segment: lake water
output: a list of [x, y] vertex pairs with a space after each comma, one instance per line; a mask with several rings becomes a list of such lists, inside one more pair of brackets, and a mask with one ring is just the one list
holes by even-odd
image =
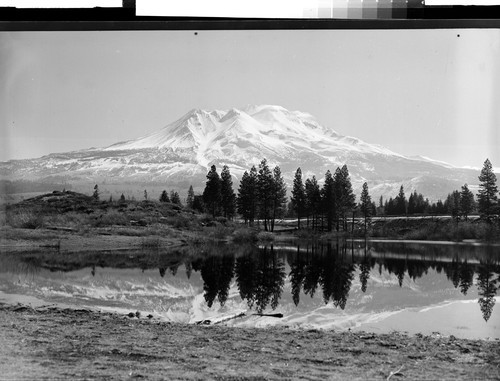
[[[0, 255], [0, 301], [22, 301], [38, 305], [65, 305], [126, 313], [140, 311], [143, 317], [149, 314], [164, 320], [191, 323], [204, 322], [232, 326], [250, 326], [263, 327], [275, 325], [309, 329], [360, 330], [380, 333], [396, 330], [411, 333], [452, 335], [468, 338], [500, 338], [500, 316], [497, 293], [500, 286], [500, 246], [491, 246], [376, 241], [332, 241], [328, 242], [291, 242], [257, 246], [205, 245], [195, 248], [189, 247], [167, 251], [142, 252], [138, 251], [71, 254], [54, 252]], [[283, 314], [281, 318], [259, 314]]]

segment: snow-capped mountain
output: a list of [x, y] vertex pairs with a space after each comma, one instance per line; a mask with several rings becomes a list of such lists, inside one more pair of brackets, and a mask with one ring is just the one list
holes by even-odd
[[272, 167], [279, 164], [286, 180], [290, 185], [297, 167], [301, 167], [304, 179], [315, 174], [320, 181], [328, 169], [333, 172], [339, 166], [347, 164], [355, 190], [360, 189], [363, 182], [367, 180], [372, 195], [395, 196], [402, 184], [407, 192], [415, 189], [430, 199], [442, 198], [465, 183], [474, 186], [477, 182], [478, 171], [455, 168], [448, 164], [421, 157], [406, 157], [381, 146], [367, 143], [353, 137], [340, 135], [329, 126], [323, 126], [310, 114], [298, 111], [290, 111], [280, 106], [260, 105], [222, 111], [218, 110], [208, 111], [193, 109], [179, 119], [156, 132], [133, 140], [114, 144], [109, 147], [48, 155], [38, 159], [16, 160], [0, 163], [0, 178], [13, 180], [22, 179], [50, 181], [63, 181], [74, 184], [97, 183], [104, 181], [108, 184], [159, 183], [168, 183], [168, 187], [184, 190], [191, 184], [198, 190], [202, 189], [208, 169], [214, 163], [219, 169], [226, 163], [229, 167], [236, 185], [243, 172], [266, 158]]

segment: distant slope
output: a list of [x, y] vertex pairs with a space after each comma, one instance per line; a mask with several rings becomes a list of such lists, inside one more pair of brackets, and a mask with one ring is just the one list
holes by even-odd
[[222, 111], [218, 110], [210, 111], [194, 109], [179, 119], [156, 132], [137, 139], [119, 143], [103, 148], [48, 155], [38, 159], [16, 160], [0, 163], [0, 177], [9, 180], [32, 180], [75, 184], [94, 183], [133, 184], [166, 183], [171, 188], [186, 189], [191, 184], [201, 191], [209, 168], [213, 163], [220, 169], [222, 165], [227, 164], [235, 178], [236, 185], [243, 172], [266, 157], [272, 166], [279, 164], [287, 182], [291, 183], [295, 171], [300, 165], [305, 178], [314, 175], [321, 180], [327, 170], [335, 171], [336, 167], [347, 163], [357, 194], [364, 180], [368, 182], [372, 196], [395, 196], [402, 183], [407, 193], [415, 189], [431, 200], [442, 198], [465, 183], [474, 187], [478, 182], [478, 171], [455, 168], [448, 164], [421, 157], [406, 157], [381, 146], [367, 143], [354, 137], [342, 136], [332, 129], [319, 124], [312, 115], [298, 111], [290, 111], [280, 106], [260, 105]]

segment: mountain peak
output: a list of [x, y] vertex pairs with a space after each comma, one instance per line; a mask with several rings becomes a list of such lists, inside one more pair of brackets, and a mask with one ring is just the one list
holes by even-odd
[[410, 158], [395, 153], [381, 146], [367, 143], [354, 137], [340, 135], [329, 126], [323, 126], [310, 114], [299, 111], [290, 111], [279, 105], [248, 105], [239, 109], [234, 108], [226, 111], [214, 110], [210, 111], [194, 108], [175, 121], [155, 132], [134, 140], [118, 143], [103, 149], [91, 149], [67, 154], [51, 155], [30, 163], [24, 163], [10, 164], [2, 170], [14, 178], [57, 177], [80, 178], [87, 185], [89, 178], [113, 179], [143, 183], [151, 181], [168, 181], [179, 186], [187, 186], [191, 182], [201, 188], [208, 168], [213, 164], [220, 168], [224, 164], [230, 165], [232, 175], [238, 178], [253, 165], [257, 165], [265, 157], [269, 162], [279, 164], [286, 181], [291, 184], [295, 170], [300, 166], [304, 177], [316, 175], [319, 180], [327, 170], [334, 171], [337, 166], [348, 165], [354, 187], [359, 189], [364, 182], [369, 182], [370, 192], [374, 195], [395, 196], [403, 183], [406, 191], [417, 189], [431, 199], [445, 196], [447, 192], [465, 183], [470, 185], [477, 184], [477, 173], [466, 169], [456, 169], [444, 163], [421, 157]]

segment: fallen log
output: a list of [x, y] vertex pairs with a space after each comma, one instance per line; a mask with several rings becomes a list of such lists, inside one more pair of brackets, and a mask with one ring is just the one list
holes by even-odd
[[73, 228], [68, 227], [54, 226], [46, 226], [47, 229], [51, 230], [64, 231], [71, 232], [75, 232], [78, 230]]
[[283, 318], [284, 315], [280, 313], [272, 314], [267, 314], [257, 313], [252, 315], [259, 316], [272, 317], [279, 318]]

